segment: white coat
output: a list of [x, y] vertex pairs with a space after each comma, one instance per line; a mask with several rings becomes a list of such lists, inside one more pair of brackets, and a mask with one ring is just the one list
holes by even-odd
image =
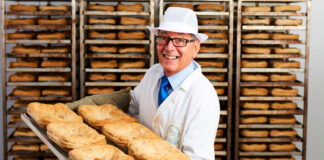
[[139, 121], [146, 126], [178, 148], [193, 159], [206, 159], [210, 160], [215, 159], [214, 150], [214, 142], [218, 125], [220, 112], [219, 101], [215, 90], [211, 83], [202, 75], [200, 66], [185, 79], [182, 84], [169, 95], [158, 108], [158, 93], [160, 85], [159, 78], [163, 70], [161, 64], [156, 64], [149, 69], [137, 87], [131, 93], [130, 114], [134, 115], [138, 115]]

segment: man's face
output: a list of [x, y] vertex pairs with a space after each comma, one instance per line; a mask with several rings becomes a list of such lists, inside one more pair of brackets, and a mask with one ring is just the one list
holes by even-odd
[[[200, 48], [200, 41], [198, 40], [193, 41], [195, 42], [188, 42], [186, 46], [184, 47], [175, 47], [172, 42], [171, 39], [168, 44], [164, 45], [161, 45], [157, 44], [158, 57], [159, 61], [159, 62], [162, 66], [165, 72], [166, 76], [170, 76], [175, 74], [179, 72], [183, 69], [188, 66], [197, 55]], [[159, 36], [162, 36], [172, 38], [183, 38], [189, 40], [195, 39], [193, 38], [195, 37], [191, 34], [185, 33], [181, 33], [166, 31], [161, 31], [163, 30], [159, 31]]]

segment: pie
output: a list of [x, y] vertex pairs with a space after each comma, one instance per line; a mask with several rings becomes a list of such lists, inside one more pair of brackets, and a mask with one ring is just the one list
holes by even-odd
[[295, 26], [302, 25], [303, 21], [302, 19], [275, 19], [275, 22], [273, 22], [277, 25], [284, 26]]
[[240, 132], [241, 135], [245, 137], [268, 137], [269, 133], [269, 131], [265, 130], [256, 130], [246, 129], [242, 129]]
[[20, 72], [16, 72], [18, 73], [15, 73], [9, 76], [9, 81], [12, 82], [31, 82], [35, 81], [37, 76], [33, 73]]
[[261, 74], [249, 74], [243, 73], [241, 76], [241, 80], [244, 81], [256, 81], [265, 82], [269, 80], [269, 77], [267, 75]]
[[91, 45], [89, 48], [89, 51], [92, 52], [96, 52], [101, 53], [99, 52], [106, 53], [116, 53], [117, 51], [117, 47], [113, 46], [95, 46]]
[[276, 82], [281, 81], [287, 81], [292, 82], [296, 81], [296, 74], [271, 74], [270, 77], [270, 81]]
[[263, 40], [270, 39], [270, 34], [268, 33], [247, 33], [242, 35], [242, 39], [250, 40], [251, 39], [261, 39]]
[[244, 96], [267, 96], [269, 92], [267, 88], [263, 88], [259, 87], [257, 88], [242, 88], [241, 90], [241, 94]]
[[266, 116], [253, 116], [249, 117], [240, 117], [240, 123], [247, 124], [262, 124], [267, 123], [268, 119]]
[[197, 5], [196, 9], [199, 10], [210, 10], [223, 11], [224, 9], [224, 5], [218, 4], [200, 4], [198, 5]]
[[275, 33], [273, 34], [272, 35], [272, 39], [275, 40], [297, 40], [299, 39], [299, 35], [297, 34], [287, 34]]
[[223, 68], [224, 66], [224, 62], [220, 61], [210, 61], [204, 60], [200, 60], [196, 62], [202, 67], [208, 67]]
[[288, 115], [286, 116], [277, 116], [269, 117], [269, 122], [272, 124], [291, 124], [296, 123], [296, 118], [292, 115]]
[[272, 151], [294, 151], [296, 149], [296, 145], [292, 143], [289, 143], [285, 144], [269, 144], [269, 150]]
[[17, 32], [17, 31], [13, 33], [7, 33], [6, 37], [8, 38], [6, 39], [32, 39], [34, 38], [36, 34], [33, 32]]
[[271, 48], [261, 47], [243, 47], [242, 50], [244, 53], [251, 54], [270, 54], [271, 52]]
[[296, 109], [297, 107], [297, 103], [291, 102], [275, 102], [271, 104], [271, 108], [274, 109], [280, 109], [278, 110], [283, 109]]
[[265, 60], [242, 60], [241, 63], [241, 67], [244, 68], [266, 68], [268, 66], [268, 62]]
[[270, 131], [270, 136], [273, 137], [295, 137], [297, 135], [297, 131], [293, 129], [287, 130], [289, 129], [280, 130], [274, 129]]
[[66, 25], [68, 22], [69, 21], [65, 18], [60, 18], [56, 19], [38, 19], [37, 22], [39, 25]]
[[144, 68], [145, 66], [145, 62], [144, 60], [132, 61], [126, 60], [122, 60], [124, 61], [120, 61], [118, 65], [118, 68], [122, 69], [137, 68]]
[[116, 24], [116, 20], [112, 18], [101, 19], [97, 18], [89, 18], [88, 23], [91, 24], [108, 24], [112, 25]]
[[38, 81], [41, 82], [57, 81], [61, 82], [65, 82], [69, 80], [70, 76], [69, 74], [65, 74], [53, 73], [48, 73], [46, 74], [42, 74], [38, 76]]
[[87, 92], [89, 95], [96, 94], [105, 94], [112, 93], [116, 90], [115, 89], [110, 87], [106, 88], [102, 88], [90, 87], [92, 88], [88, 88]]
[[115, 7], [111, 5], [94, 4], [88, 4], [87, 7], [88, 10], [95, 10], [102, 11], [113, 12], [115, 11]]
[[71, 7], [66, 5], [58, 5], [54, 6], [50, 5], [48, 6], [42, 5], [44, 6], [40, 6], [38, 7], [40, 11], [66, 11], [70, 10]]
[[19, 86], [20, 87], [16, 87], [14, 90], [13, 88], [12, 94], [15, 96], [28, 96], [39, 97], [41, 94], [41, 90], [39, 88], [35, 87], [29, 87]]
[[94, 31], [90, 31], [88, 35], [89, 38], [99, 38], [112, 39], [116, 39], [116, 33], [111, 32], [109, 33], [105, 33]]
[[251, 18], [243, 18], [242, 20], [242, 24], [246, 24], [259, 25], [269, 25], [271, 21], [270, 18], [257, 18], [259, 19]]
[[116, 68], [118, 65], [116, 60], [112, 59], [113, 60], [90, 60], [90, 64], [91, 68]]
[[271, 7], [269, 6], [244, 6], [242, 7], [244, 12], [269, 12], [271, 11]]
[[145, 37], [145, 33], [141, 31], [127, 32], [122, 31], [118, 32], [118, 39], [122, 40], [135, 39], [144, 39]]
[[140, 12], [144, 11], [144, 7], [143, 4], [139, 3], [136, 3], [128, 5], [124, 4], [118, 4], [117, 7], [117, 11], [133, 12]]
[[117, 78], [116, 74], [112, 73], [89, 73], [89, 80], [94, 81], [102, 80], [109, 81], [115, 81]]
[[145, 25], [147, 24], [147, 20], [142, 18], [126, 17], [121, 17], [120, 22], [120, 24], [125, 25]]
[[120, 79], [120, 80], [125, 81], [141, 81], [141, 80], [144, 76], [144, 74], [121, 74]]
[[270, 104], [269, 103], [261, 102], [245, 102], [242, 104], [242, 108], [247, 109], [255, 109], [268, 110], [270, 108]]
[[289, 97], [296, 97], [298, 94], [298, 89], [294, 88], [295, 89], [283, 88], [274, 88], [271, 90], [271, 94], [274, 96], [278, 96]]
[[70, 65], [70, 61], [69, 60], [53, 59], [50, 59], [42, 61], [41, 66], [42, 67], [46, 68], [47, 67], [68, 67]]
[[25, 18], [23, 19], [6, 19], [6, 25], [34, 25], [36, 22], [36, 20], [32, 18]]
[[301, 6], [297, 5], [279, 5], [277, 6], [273, 6], [273, 11], [277, 12], [292, 11], [299, 11], [301, 10]]
[[50, 95], [61, 96], [69, 96], [71, 95], [70, 90], [71, 89], [57, 88], [46, 88], [42, 90], [42, 95], [46, 96]]
[[9, 8], [10, 11], [37, 11], [37, 6], [33, 5], [16, 4], [14, 5], [10, 5]]
[[243, 151], [263, 151], [267, 150], [267, 144], [262, 143], [260, 144], [255, 144], [241, 143], [240, 145], [240, 149]]

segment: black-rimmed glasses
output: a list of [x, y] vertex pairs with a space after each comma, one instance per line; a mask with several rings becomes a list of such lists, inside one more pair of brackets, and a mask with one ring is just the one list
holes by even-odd
[[177, 47], [184, 47], [186, 46], [188, 42], [194, 42], [196, 39], [189, 40], [184, 38], [173, 38], [162, 36], [157, 36], [156, 39], [157, 44], [160, 45], [167, 45], [169, 42], [171, 40], [174, 46]]

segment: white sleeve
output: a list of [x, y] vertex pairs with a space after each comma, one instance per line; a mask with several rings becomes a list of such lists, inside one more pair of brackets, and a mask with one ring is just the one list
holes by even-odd
[[134, 117], [137, 117], [138, 119], [139, 113], [139, 107], [138, 103], [136, 99], [135, 91], [133, 90], [130, 91], [131, 99], [129, 107], [129, 112], [128, 114]]

